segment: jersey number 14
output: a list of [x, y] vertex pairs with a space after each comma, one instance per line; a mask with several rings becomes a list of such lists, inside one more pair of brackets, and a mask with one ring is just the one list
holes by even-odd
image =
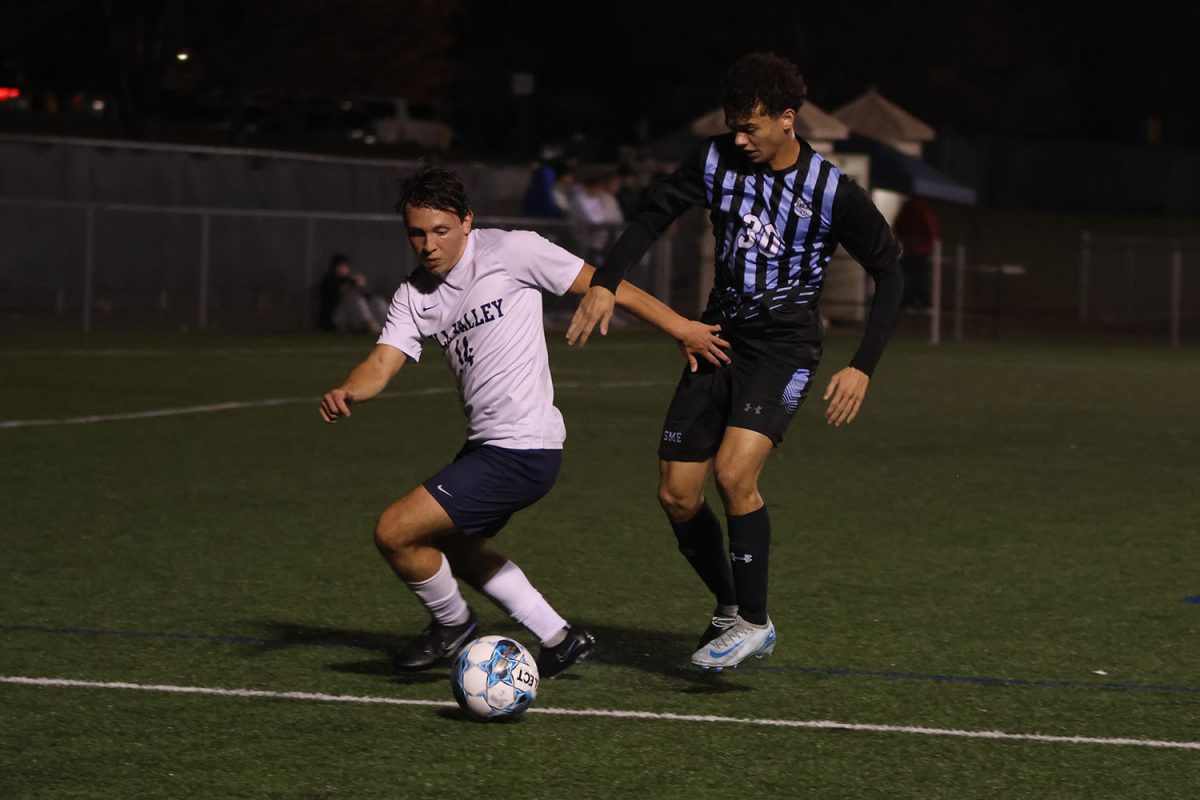
[[474, 353], [465, 335], [454, 341], [454, 352], [458, 359], [460, 366], [474, 365]]

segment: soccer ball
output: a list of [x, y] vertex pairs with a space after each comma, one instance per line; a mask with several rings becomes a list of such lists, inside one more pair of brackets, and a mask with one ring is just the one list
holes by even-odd
[[529, 651], [515, 640], [503, 636], [491, 635], [479, 638], [466, 645], [456, 657], [451, 675], [451, 686], [458, 704], [468, 715], [483, 721], [516, 721], [534, 701], [539, 684], [539, 676], [535, 660]]

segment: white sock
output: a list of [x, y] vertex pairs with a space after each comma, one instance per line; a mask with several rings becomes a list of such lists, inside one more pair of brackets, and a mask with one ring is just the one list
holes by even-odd
[[506, 611], [517, 622], [529, 630], [543, 645], [552, 646], [564, 639], [567, 623], [532, 585], [523, 572], [513, 561], [507, 561], [500, 569], [481, 589], [482, 593]]
[[445, 557], [441, 555], [441, 564], [436, 573], [429, 579], [418, 582], [407, 582], [409, 586], [428, 610], [436, 623], [444, 625], [457, 625], [465, 623], [469, 617], [469, 609]]

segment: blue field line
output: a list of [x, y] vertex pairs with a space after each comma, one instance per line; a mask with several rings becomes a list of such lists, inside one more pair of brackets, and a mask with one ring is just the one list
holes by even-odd
[[1126, 691], [1172, 693], [1200, 694], [1200, 687], [1196, 687], [1120, 682], [1099, 682], [1075, 680], [1006, 678], [985, 676], [971, 676], [895, 671], [879, 671], [824, 667], [750, 665], [749, 669], [758, 672], [802, 673], [834, 677], [859, 677], [930, 682], [971, 684], [975, 685], [1050, 688], [1076, 688], [1111, 691]]
[[[1075, 680], [1010, 678], [896, 671], [884, 671], [792, 665], [771, 666], [760, 664], [747, 664], [738, 671], [752, 672], [819, 675], [827, 677], [846, 677], [1010, 687], [1086, 689], [1104, 691], [1200, 694], [1200, 687], [1122, 682], [1099, 682]], [[76, 635], [197, 641], [265, 647], [289, 647], [300, 646], [382, 652], [382, 648], [364, 643], [347, 643], [324, 640], [295, 641], [246, 636], [60, 627], [21, 625], [0, 625], [0, 633], [40, 633], [56, 635]]]

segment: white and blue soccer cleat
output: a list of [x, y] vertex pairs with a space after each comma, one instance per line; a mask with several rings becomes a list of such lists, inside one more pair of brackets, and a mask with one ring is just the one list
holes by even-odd
[[737, 667], [741, 662], [750, 657], [762, 658], [772, 653], [776, 643], [776, 630], [769, 617], [765, 625], [755, 625], [738, 616], [735, 622], [720, 635], [694, 653], [691, 660], [693, 664], [703, 670], [719, 671]]
[[697, 643], [697, 648], [703, 649], [708, 644], [730, 628], [737, 621], [735, 605], [734, 610], [731, 614], [722, 614], [720, 608], [714, 611], [709, 624]]

